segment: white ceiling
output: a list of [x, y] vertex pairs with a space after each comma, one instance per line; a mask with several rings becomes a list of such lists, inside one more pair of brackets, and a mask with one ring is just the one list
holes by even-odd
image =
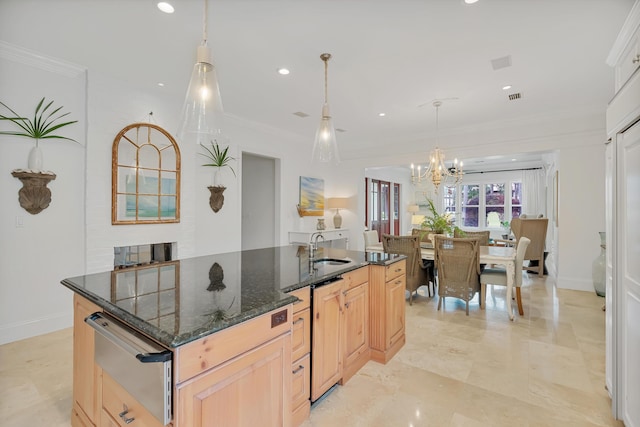
[[[319, 57], [324, 51], [334, 55], [329, 64], [329, 102], [336, 127], [347, 131], [336, 134], [343, 158], [355, 157], [363, 150], [388, 149], [390, 144], [424, 150], [424, 139], [435, 135], [434, 99], [454, 98], [440, 108], [440, 132], [508, 120], [516, 120], [581, 111], [603, 111], [613, 94], [613, 71], [604, 62], [634, 0], [483, 0], [468, 6], [461, 0], [209, 0], [209, 43], [213, 51], [226, 113], [298, 134], [311, 145], [319, 119], [323, 95], [323, 64]], [[173, 0], [176, 11], [171, 16], [157, 11], [154, 0], [0, 0], [0, 39], [82, 65], [153, 90], [172, 92], [181, 103], [195, 59], [195, 51], [202, 38], [202, 0]], [[510, 55], [511, 67], [493, 70], [491, 60]], [[278, 75], [275, 69], [284, 66], [292, 70], [289, 76]], [[521, 92], [522, 100], [508, 101], [508, 94]], [[298, 118], [293, 112], [306, 112], [310, 117]], [[508, 92], [501, 89], [506, 83], [513, 86]]]

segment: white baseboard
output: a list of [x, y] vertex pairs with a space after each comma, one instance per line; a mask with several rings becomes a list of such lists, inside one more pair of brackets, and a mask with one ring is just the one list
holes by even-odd
[[594, 292], [593, 284], [590, 279], [584, 279], [561, 277], [557, 277], [556, 284], [557, 288], [574, 290], [585, 291], [589, 291]]
[[59, 313], [50, 316], [2, 325], [0, 325], [0, 345], [40, 335], [66, 328], [73, 326], [73, 314], [70, 310], [69, 312]]

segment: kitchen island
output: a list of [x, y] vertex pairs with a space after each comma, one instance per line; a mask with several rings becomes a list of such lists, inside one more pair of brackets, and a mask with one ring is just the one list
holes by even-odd
[[[151, 426], [236, 425], [298, 425], [308, 416], [310, 403], [339, 381], [343, 383], [371, 358], [382, 363], [388, 360], [404, 345], [404, 257], [322, 248], [310, 259], [306, 246], [287, 246], [221, 254], [140, 266], [66, 279], [61, 282], [74, 291], [74, 390], [72, 426], [123, 426], [127, 424]], [[159, 404], [146, 402], [152, 393], [141, 389], [140, 384], [150, 382], [146, 377], [127, 384], [128, 379], [139, 373], [125, 370], [129, 362], [125, 353], [122, 363], [108, 363], [102, 336], [98, 327], [112, 324], [122, 326], [142, 342], [159, 350], [131, 357], [134, 366], [153, 365], [160, 359], [165, 359], [163, 376], [170, 382]], [[93, 328], [84, 320], [98, 312]]]

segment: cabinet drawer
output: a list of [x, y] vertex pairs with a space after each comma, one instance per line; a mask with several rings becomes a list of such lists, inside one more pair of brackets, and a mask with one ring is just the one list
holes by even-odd
[[389, 281], [397, 277], [406, 273], [406, 260], [402, 260], [385, 267], [385, 281]]
[[369, 267], [365, 267], [343, 274], [342, 276], [345, 282], [346, 290], [348, 290], [368, 281], [369, 275]]
[[306, 308], [305, 310], [295, 313], [293, 317], [292, 328], [292, 360], [296, 360], [310, 352], [311, 346], [310, 338], [311, 328], [311, 319], [310, 308]]
[[308, 286], [304, 288], [298, 289], [289, 293], [289, 295], [297, 297], [300, 301], [293, 304], [293, 312], [296, 313], [310, 307], [310, 288]]
[[300, 405], [310, 400], [310, 355], [307, 354], [303, 357], [293, 362], [292, 367], [292, 408], [295, 410]]
[[[125, 390], [110, 377], [107, 373], [103, 373], [103, 387], [102, 404], [103, 410], [101, 416], [102, 425], [125, 427], [129, 425], [124, 421], [127, 419], [135, 419], [131, 424], [137, 427], [162, 427], [162, 424]], [[110, 422], [106, 422], [109, 417], [111, 418]], [[121, 415], [126, 409], [126, 414]]]

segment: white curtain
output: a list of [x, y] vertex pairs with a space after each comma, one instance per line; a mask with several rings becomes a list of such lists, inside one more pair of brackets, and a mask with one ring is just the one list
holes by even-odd
[[544, 169], [529, 170], [523, 170], [523, 209], [522, 213], [526, 213], [528, 215], [538, 216], [538, 214], [542, 214], [548, 218], [546, 206], [546, 195], [545, 174]]

